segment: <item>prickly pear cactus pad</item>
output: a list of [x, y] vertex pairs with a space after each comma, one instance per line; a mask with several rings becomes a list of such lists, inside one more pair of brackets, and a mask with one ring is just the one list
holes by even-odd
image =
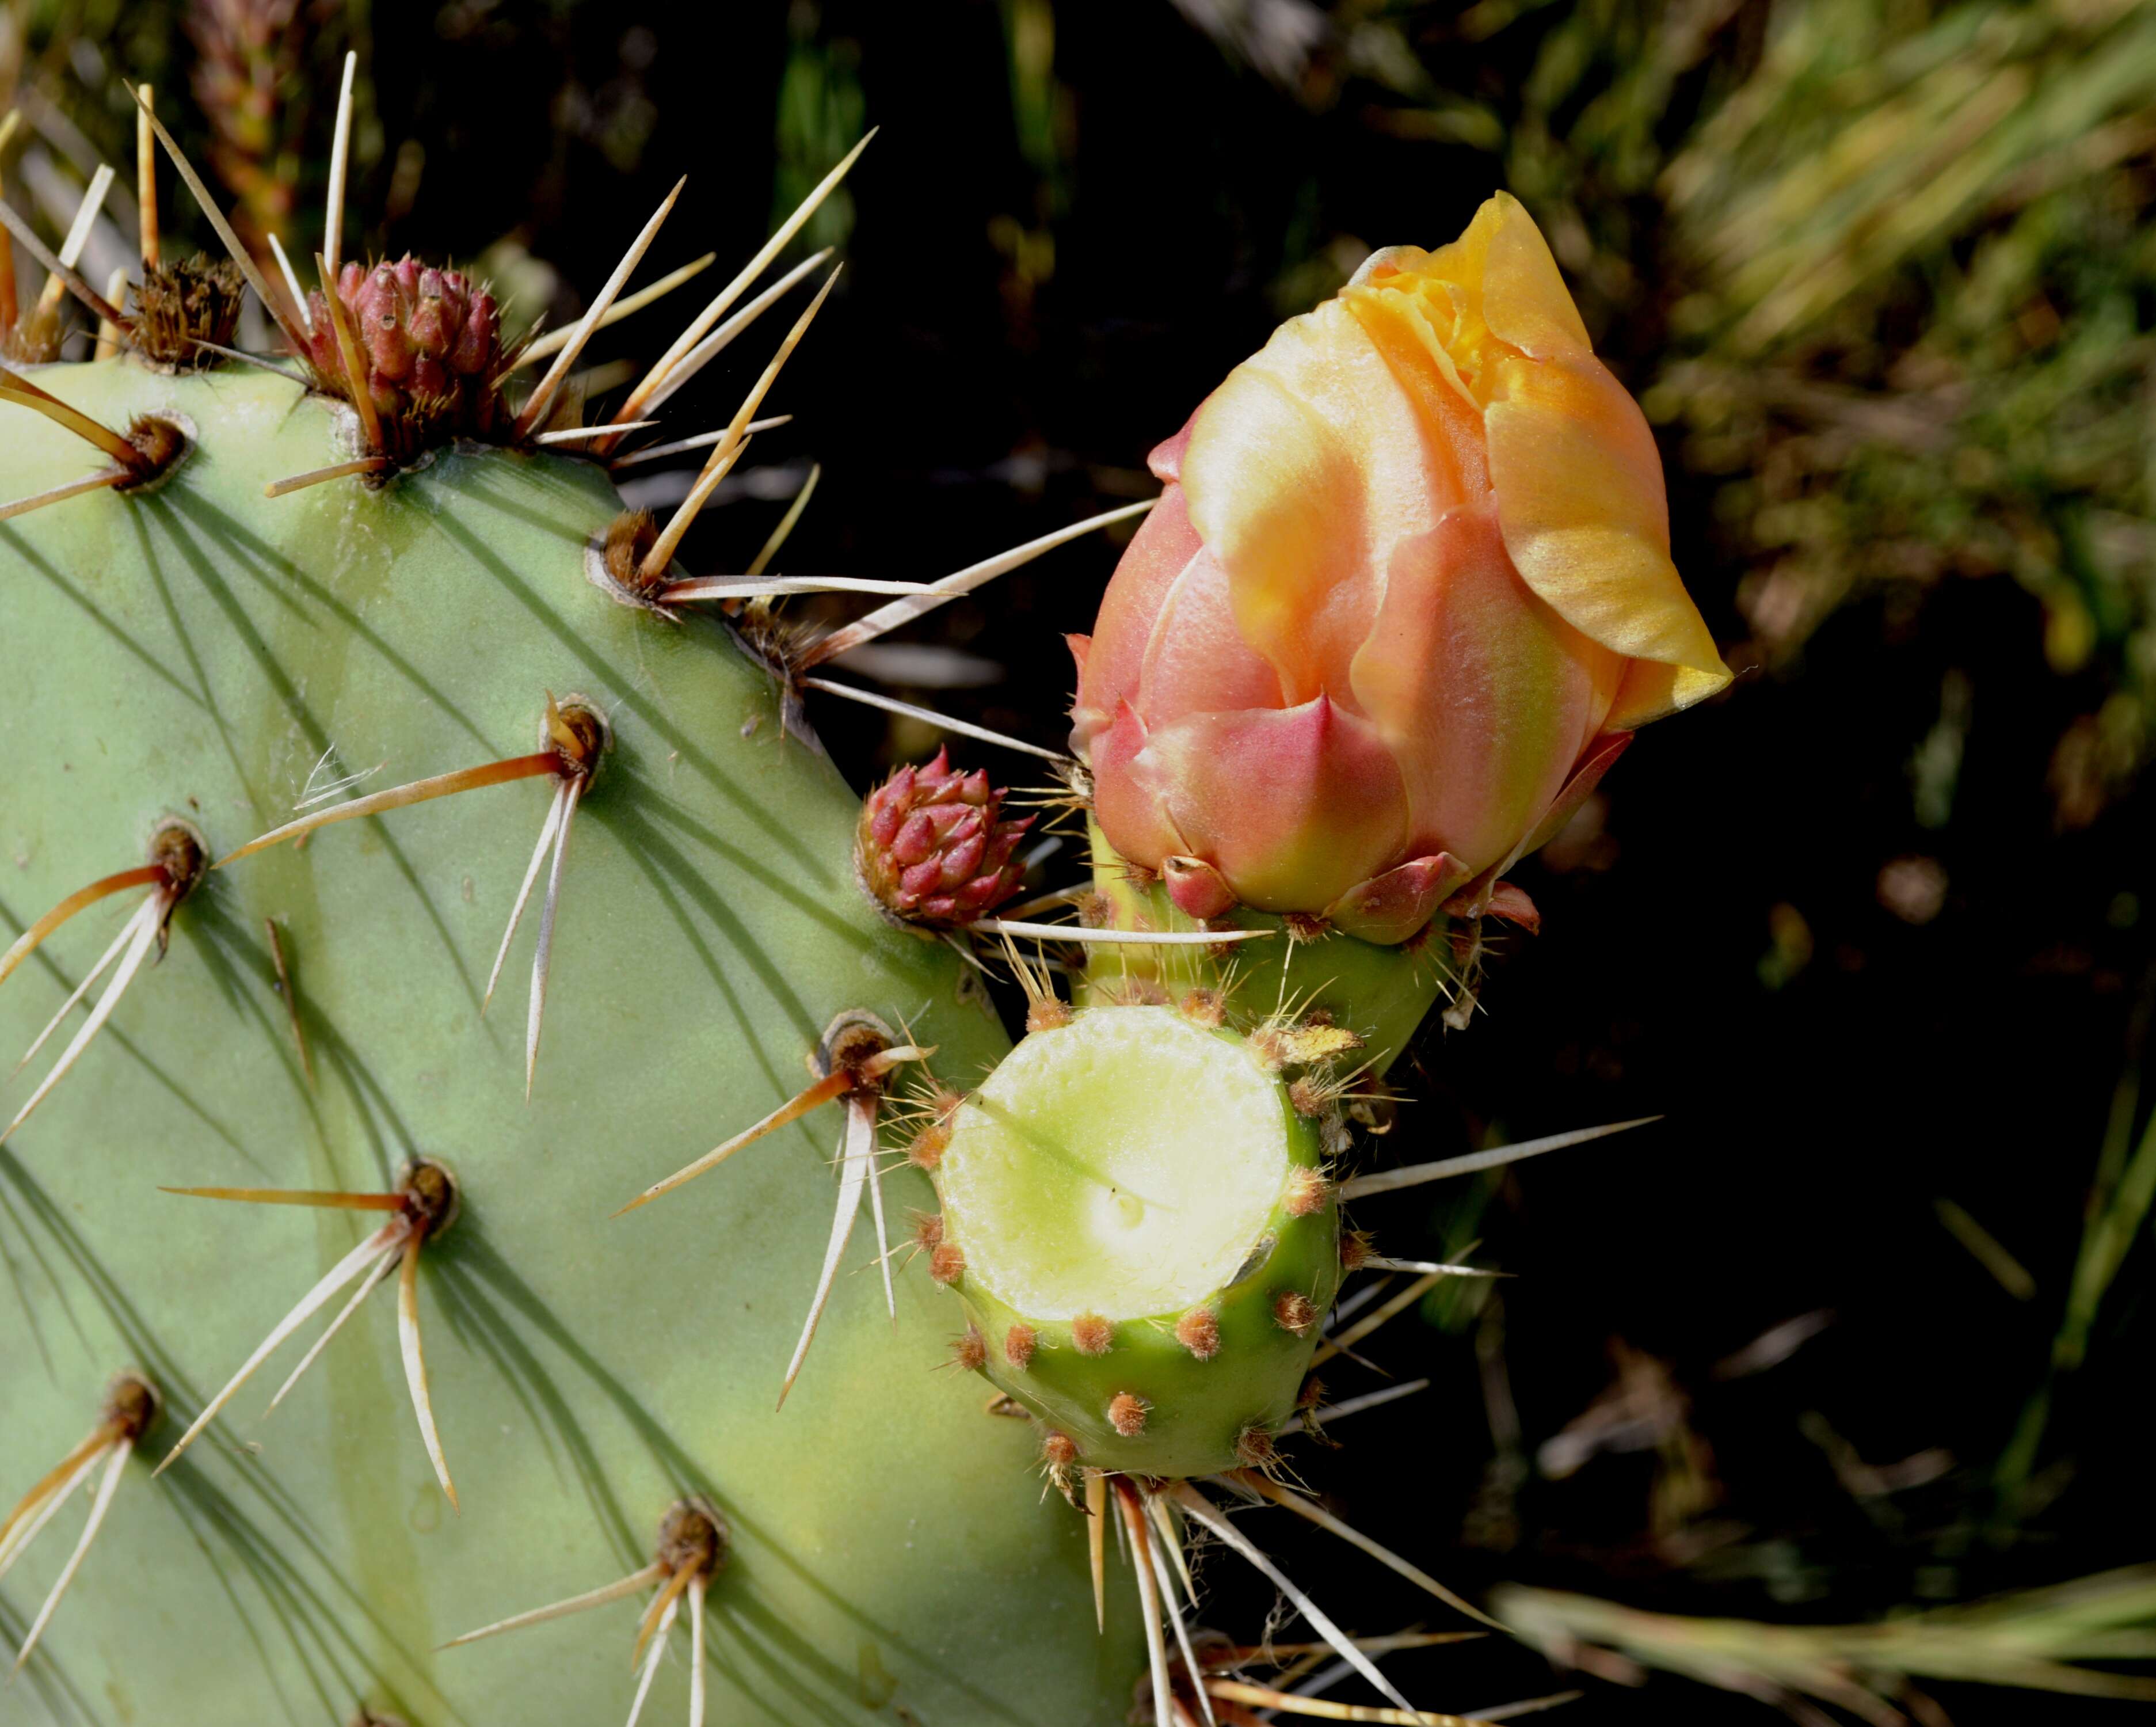
[[[1548, 542], [1568, 414], [1622, 456], [1638, 416], [1555, 310], [1564, 290], [1524, 213], [1500, 199], [1440, 254], [1399, 249], [1236, 372], [1152, 463], [1165, 489], [921, 583], [773, 571], [816, 470], [741, 575], [684, 573], [683, 537], [768, 419], [756, 418], [839, 280], [826, 249], [754, 289], [868, 143], [861, 139], [606, 413], [586, 424], [588, 340], [712, 260], [621, 296], [687, 183], [674, 186], [573, 326], [516, 336], [478, 277], [341, 253], [354, 58], [346, 56], [316, 282], [252, 256], [136, 89], [141, 285], [100, 296], [73, 268], [109, 168], [58, 253], [2, 198], [0, 229], [99, 321], [95, 360], [51, 364], [42, 323], [0, 364], [0, 1046], [28, 1051], [0, 1092], [0, 1258], [21, 1323], [0, 1328], [0, 1473], [27, 1487], [0, 1523], [0, 1622], [41, 1719], [490, 1724], [506, 1719], [971, 1724], [1188, 1723], [1297, 1701], [1238, 1675], [1277, 1651], [1194, 1638], [1188, 1542], [1214, 1540], [1253, 1567], [1402, 1719], [1425, 1719], [1373, 1657], [1429, 1640], [1353, 1637], [1226, 1514], [1230, 1499], [1283, 1508], [1473, 1620], [1496, 1622], [1315, 1499], [1281, 1443], [1385, 1400], [1327, 1401], [1312, 1371], [1474, 1265], [1378, 1256], [1340, 1206], [1577, 1144], [1635, 1122], [1358, 1174], [1355, 1128], [1391, 1127], [1384, 1074], [1433, 1005], [1467, 1023], [1488, 920], [1538, 922], [1507, 870], [1560, 825], [1647, 720], [1726, 679], [1668, 566], [1659, 484], [1625, 500], [1604, 568]], [[812, 673], [1067, 542], [1145, 514], [1078, 655], [1068, 755]], [[1401, 467], [1387, 317], [1432, 283], [1467, 311], [1417, 337], [1571, 381], [1523, 422], [1495, 373], [1487, 430], [1448, 408], [1443, 471]], [[1019, 794], [942, 750], [855, 797], [810, 728], [812, 691], [1051, 761], [1054, 786]], [[819, 270], [821, 279], [719, 431], [625, 445], [706, 363]], [[162, 144], [231, 261], [162, 264], [153, 171]], [[663, 525], [613, 491], [618, 467], [693, 451], [700, 469]], [[1091, 884], [1045, 880], [1044, 810], [1086, 816]], [[1360, 380], [1284, 428], [1268, 373]], [[298, 366], [228, 347], [243, 280]], [[819, 635], [773, 607], [818, 591], [880, 603]], [[1399, 569], [1405, 628], [1323, 583]], [[1407, 561], [1338, 532], [1378, 521], [1414, 529]], [[1327, 629], [1328, 671], [1286, 624], [1319, 614], [1376, 632]], [[1107, 1609], [1112, 1524], [1139, 1622]], [[1339, 1288], [1358, 1270], [1414, 1277], [1382, 1303]], [[989, 987], [1024, 1007], [1012, 1048]]]
[[1042, 1420], [1051, 1463], [1068, 1447], [1090, 1467], [1186, 1478], [1270, 1462], [1274, 1435], [1291, 1421], [1318, 1329], [1340, 1277], [1337, 1213], [1322, 1176], [1320, 1131], [1296, 1109], [1286, 1087], [1240, 1034], [1160, 1006], [1081, 1010], [1065, 1025], [1034, 1031], [955, 1114], [935, 1175], [943, 1209], [933, 1269], [962, 1294], [987, 1376]]
[[[599, 467], [557, 455], [453, 445], [382, 486], [349, 477], [270, 499], [265, 486], [348, 455], [348, 409], [259, 369], [166, 376], [128, 358], [36, 370], [35, 384], [107, 428], [162, 415], [187, 443], [155, 487], [103, 487], [0, 524], [0, 943], [92, 883], [136, 873], [44, 938], [0, 988], [0, 1045], [11, 1065], [106, 953], [108, 970], [0, 1096], [0, 1127], [65, 1067], [0, 1150], [0, 1503], [45, 1482], [0, 1540], [0, 1637], [19, 1647], [67, 1565], [88, 1503], [98, 1529], [0, 1712], [9, 1722], [344, 1723], [362, 1708], [419, 1726], [622, 1719], [647, 1647], [645, 1719], [681, 1720], [693, 1682], [714, 1721], [1102, 1724], [1122, 1719], [1143, 1663], [1126, 1612], [1096, 1634], [1083, 1521], [1040, 1492], [1031, 1424], [987, 1414], [978, 1380], [941, 1372], [954, 1312], [921, 1266], [897, 1279], [894, 1327], [876, 1275], [839, 1276], [798, 1382], [775, 1407], [828, 1247], [839, 1113], [808, 1115], [665, 1203], [611, 1218], [637, 1190], [808, 1084], [827, 1026], [850, 1010], [905, 1026], [940, 1075], [980, 1072], [1008, 1046], [955, 955], [878, 913], [854, 874], [859, 803], [812, 740], [783, 723], [779, 686], [719, 620], [627, 603], [593, 573], [619, 502]], [[151, 857], [153, 835], [198, 835], [199, 858], [223, 860], [321, 793], [350, 799], [494, 763], [460, 789], [203, 869]], [[41, 493], [83, 475], [96, 455], [48, 417], [0, 403], [0, 501]], [[151, 1471], [325, 1272], [357, 1267], [161, 1474]], [[449, 1650], [450, 1638], [627, 1577], [613, 1604]], [[345, 1195], [336, 1205], [234, 1205], [165, 1187]], [[318, 1329], [357, 1299], [348, 1320], [265, 1416]], [[1266, 1152], [1273, 1190], [1301, 1142], [1283, 1118]], [[162, 1421], [109, 1389], [131, 1370], [156, 1387]], [[900, 1169], [888, 1202], [932, 1205], [928, 1181]], [[427, 1423], [416, 1419], [407, 1332], [422, 1340]], [[503, 928], [531, 897], [482, 1018]]]

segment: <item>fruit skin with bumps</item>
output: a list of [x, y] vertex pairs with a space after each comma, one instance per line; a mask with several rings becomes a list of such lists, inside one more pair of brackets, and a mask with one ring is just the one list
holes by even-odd
[[[1046, 1436], [1060, 1436], [1086, 1467], [1150, 1477], [1197, 1477], [1270, 1458], [1270, 1441], [1292, 1422], [1319, 1329], [1341, 1278], [1338, 1210], [1320, 1172], [1326, 1158], [1325, 1127], [1299, 1112], [1255, 1036], [1165, 1007], [1087, 1009], [1056, 1028], [1034, 1031], [951, 1120], [951, 1138], [934, 1171], [943, 1207], [932, 1270], [959, 1295], [968, 1325], [956, 1358], [1034, 1413]], [[1181, 1118], [1167, 1090], [1192, 1082], [1176, 1045], [1213, 1046], [1245, 1085], [1268, 1097], [1284, 1154], [1269, 1176], [1273, 1188], [1229, 1242], [1228, 1272], [1160, 1311], [1124, 1312], [1111, 1292], [1045, 1313], [1017, 1290], [1041, 1262], [1122, 1206], [1133, 1218], [1151, 1202], [1149, 1180], [1195, 1175], [1169, 1206], [1170, 1236], [1146, 1236], [1142, 1257], [1172, 1256], [1217, 1212], [1247, 1209], [1246, 1180], [1226, 1118]], [[1104, 1146], [1112, 1155], [1116, 1129], [1096, 1138], [1098, 1118], [1113, 1110], [1112, 1090], [1144, 1098], [1152, 1138], [1142, 1154], [1107, 1171], [1087, 1162]], [[1093, 1180], [1065, 1186], [1057, 1172], [1086, 1164]], [[1106, 1284], [1116, 1271], [1111, 1252], [1093, 1273]], [[1047, 1461], [1060, 1467], [1052, 1437]]]
[[[0, 1493], [11, 1499], [82, 1437], [114, 1372], [137, 1366], [158, 1381], [167, 1410], [8, 1704], [29, 1723], [78, 1719], [76, 1703], [168, 1724], [347, 1719], [360, 1706], [424, 1727], [512, 1717], [605, 1721], [625, 1712], [633, 1603], [448, 1652], [434, 1646], [479, 1623], [607, 1581], [645, 1560], [667, 1507], [701, 1492], [726, 1516], [733, 1547], [712, 1588], [711, 1719], [1056, 1722], [1120, 1720], [1141, 1661], [1127, 1611], [1096, 1642], [1078, 1520], [1039, 1503], [1024, 1426], [983, 1416], [978, 1390], [936, 1366], [952, 1308], [922, 1270], [901, 1280], [896, 1334], [870, 1277], [842, 1278], [798, 1385], [773, 1411], [830, 1218], [832, 1119], [813, 1118], [665, 1204], [608, 1222], [636, 1189], [798, 1088], [822, 1027], [851, 1007], [908, 1018], [951, 1077], [992, 1063], [1005, 1041], [948, 951], [891, 927], [859, 892], [850, 861], [858, 801], [819, 753], [784, 736], [777, 687], [706, 618], [674, 624], [613, 600], [589, 579], [588, 550], [620, 506], [598, 469], [562, 458], [453, 451], [377, 490], [346, 480], [269, 501], [264, 484], [339, 460], [336, 407], [259, 372], [162, 378], [121, 361], [39, 370], [37, 382], [113, 425], [146, 410], [184, 415], [194, 447], [154, 493], [92, 493], [0, 526], [0, 741], [11, 766], [0, 812], [0, 928], [12, 933], [90, 878], [136, 864], [159, 820], [184, 815], [220, 855], [287, 817], [311, 775], [369, 774], [355, 792], [536, 748], [547, 693], [584, 695], [609, 715], [615, 745], [583, 807], [567, 859], [536, 1091], [524, 1104], [520, 942], [490, 1017], [477, 1001], [547, 799], [544, 785], [502, 785], [332, 830], [210, 874], [172, 917], [169, 952], [143, 974], [77, 1071], [0, 1151], [0, 1235], [18, 1277], [0, 1292]], [[157, 1191], [188, 1183], [379, 1190], [419, 1152], [456, 1171], [464, 1210], [418, 1273], [434, 1403], [464, 1506], [450, 1514], [412, 1429], [388, 1291], [377, 1291], [267, 1421], [268, 1370], [164, 1477], [148, 1473], [171, 1437], [363, 1227], [346, 1214], [211, 1205]], [[0, 989], [0, 1049], [20, 1052], [109, 938], [115, 917], [85, 913]], [[0, 496], [23, 496], [87, 471], [95, 457], [28, 413], [0, 407]], [[16, 1637], [64, 1557], [71, 1509], [0, 1587], [0, 1627]], [[275, 920], [316, 1077], [295, 1049], [264, 920]], [[680, 1632], [645, 1719], [682, 1719]], [[926, 1182], [897, 1174], [891, 1204], [929, 1204]]]

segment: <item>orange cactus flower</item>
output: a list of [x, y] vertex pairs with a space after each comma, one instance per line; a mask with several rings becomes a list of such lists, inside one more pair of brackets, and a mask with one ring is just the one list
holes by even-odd
[[1234, 904], [1322, 916], [1375, 942], [1405, 940], [1445, 903], [1479, 914], [1506, 870], [1562, 826], [1640, 724], [1714, 694], [1731, 676], [1670, 558], [1667, 506], [1659, 455], [1640, 410], [1598, 359], [1546, 244], [1522, 205], [1500, 193], [1450, 246], [1377, 252], [1337, 298], [1281, 326], [1151, 459], [1168, 491], [1118, 565], [1091, 638], [1073, 638], [1081, 671], [1073, 744], [1092, 769], [1097, 820], [1126, 859], [1160, 873], [1178, 904], [1194, 917], [1216, 916]]

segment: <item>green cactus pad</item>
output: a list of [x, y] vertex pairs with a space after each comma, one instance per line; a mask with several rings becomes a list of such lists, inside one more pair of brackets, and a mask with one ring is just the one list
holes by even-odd
[[[167, 378], [116, 362], [40, 370], [38, 383], [113, 427], [152, 409], [184, 416], [195, 447], [154, 492], [91, 491], [0, 525], [0, 943], [85, 883], [138, 864], [159, 820], [183, 815], [220, 856], [283, 821], [321, 780], [362, 774], [352, 795], [536, 749], [546, 695], [581, 693], [609, 717], [613, 747], [583, 800], [565, 862], [543, 1044], [526, 1105], [523, 1029], [534, 907], [484, 1020], [480, 994], [550, 797], [548, 784], [503, 784], [328, 829], [212, 872], [176, 910], [165, 956], [142, 969], [101, 1038], [0, 1153], [0, 1513], [83, 1438], [116, 1370], [140, 1368], [163, 1394], [166, 1418], [123, 1472], [101, 1531], [1, 1714], [11, 1723], [343, 1724], [363, 1706], [419, 1727], [622, 1719], [639, 1598], [447, 1652], [454, 1634], [605, 1584], [646, 1563], [670, 1506], [701, 1495], [731, 1531], [707, 1610], [711, 1720], [734, 1723], [1104, 1724], [1121, 1719], [1141, 1667], [1132, 1613], [1096, 1638], [1081, 1520], [1039, 1502], [1029, 1437], [939, 1363], [949, 1308], [920, 1272], [901, 1281], [894, 1329], [875, 1276], [840, 1276], [799, 1384], [774, 1408], [831, 1225], [839, 1111], [822, 1110], [659, 1204], [609, 1221], [624, 1200], [798, 1092], [823, 1028], [849, 1008], [911, 1024], [947, 1076], [979, 1072], [1006, 1041], [949, 949], [893, 927], [860, 893], [850, 860], [859, 803], [814, 743], [787, 730], [773, 680], [708, 617], [674, 623], [594, 586], [587, 548], [622, 506], [600, 467], [570, 460], [455, 449], [378, 490], [347, 477], [270, 501], [264, 484], [342, 460], [331, 406], [259, 370]], [[150, 1468], [291, 1304], [380, 1217], [172, 1196], [161, 1184], [382, 1190], [422, 1152], [455, 1171], [462, 1214], [420, 1257], [417, 1293], [435, 1415], [463, 1504], [454, 1514], [423, 1452], [399, 1360], [394, 1288], [377, 1288], [274, 1415], [264, 1407], [334, 1306], [273, 1357], [171, 1470]], [[11, 1067], [138, 901], [105, 902], [58, 932], [0, 989], [0, 1073]], [[95, 452], [29, 411], [0, 405], [0, 501], [92, 473]], [[0, 1645], [19, 1642], [82, 1526], [71, 1504], [0, 1583]], [[684, 1718], [689, 1639], [676, 1628], [644, 1719]], [[3, 1126], [58, 1044], [0, 1092]], [[897, 1171], [886, 1205], [929, 1203], [921, 1176]], [[845, 1267], [871, 1257], [865, 1209]]]
[[1321, 1178], [1322, 1136], [1240, 1034], [1199, 1024], [1172, 1008], [1142, 1006], [1081, 1010], [1065, 1025], [1031, 1033], [956, 1114], [935, 1175], [943, 1208], [938, 1274], [954, 1283], [980, 1340], [981, 1371], [1070, 1442], [1086, 1467], [1159, 1477], [1194, 1477], [1265, 1457], [1270, 1437], [1289, 1423], [1340, 1273], [1337, 1210]]

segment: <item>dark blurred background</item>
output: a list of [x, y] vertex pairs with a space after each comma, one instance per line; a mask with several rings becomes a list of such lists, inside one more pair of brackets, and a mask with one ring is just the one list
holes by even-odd
[[[817, 462], [821, 482], [781, 562], [787, 571], [928, 578], [1151, 489], [1143, 457], [1276, 322], [1329, 294], [1376, 244], [1449, 239], [1500, 186], [1528, 203], [1566, 270], [1602, 354], [1645, 404], [1663, 441], [1680, 565], [1740, 678], [1721, 701], [1653, 729], [1527, 876], [1545, 933], [1509, 944], [1468, 1031], [1424, 1034], [1389, 1156], [1420, 1157], [1653, 1112], [1661, 1125], [1469, 1184], [1370, 1201], [1360, 1220], [1402, 1256], [1464, 1252], [1517, 1277], [1445, 1285], [1364, 1351], [1418, 1394], [1357, 1416], [1299, 1467], [1342, 1511], [1472, 1595], [1512, 1581], [1671, 1612], [1817, 1626], [2049, 1583], [2156, 1557], [2146, 1396], [2155, 1141], [2139, 1096], [2156, 917], [2147, 775], [2156, 674], [2156, 9], [2114, 0], [932, 0], [896, 4], [18, 0], [0, 8], [0, 100], [30, 121], [0, 158], [10, 198], [58, 233], [95, 157], [132, 164], [122, 75], [157, 84], [160, 109], [257, 234], [317, 244], [337, 64], [360, 54], [351, 212], [368, 249], [477, 262], [530, 315], [572, 319], [678, 173], [690, 188], [639, 280], [716, 249], [715, 274], [594, 343], [593, 393], [619, 388], [868, 126], [880, 135], [805, 238], [842, 248], [846, 275], [770, 403], [796, 421], [762, 438], [687, 545], [692, 569], [739, 568]], [[867, 667], [899, 694], [1040, 743], [1060, 743], [1070, 675], [1060, 633], [1087, 629], [1116, 547], [1089, 539], [1003, 579]], [[1541, 1657], [1497, 1640], [1400, 1658], [1399, 1678], [1427, 1706], [1464, 1710], [1557, 1688]], [[1365, 1632], [1447, 1616], [1373, 1565], [1268, 1520], [1291, 1570]], [[1562, 1718], [1609, 1723], [1768, 1719], [1763, 1705], [1662, 1676], [1635, 1692], [1594, 1680]], [[1978, 1689], [1945, 1678], [1904, 1706], [1968, 1722], [2109, 1719], [2130, 1705]], [[814, 717], [856, 784], [933, 745], [928, 732], [828, 702]], [[777, 320], [739, 343], [669, 411], [675, 436], [721, 424], [777, 339]], [[1267, 1595], [1220, 1565], [1209, 1618], [1253, 1636]], [[678, 498], [690, 470], [638, 469], [640, 500]], [[167, 232], [206, 240], [198, 217], [167, 203]], [[1342, 1363], [1336, 1396], [1383, 1383]]]

